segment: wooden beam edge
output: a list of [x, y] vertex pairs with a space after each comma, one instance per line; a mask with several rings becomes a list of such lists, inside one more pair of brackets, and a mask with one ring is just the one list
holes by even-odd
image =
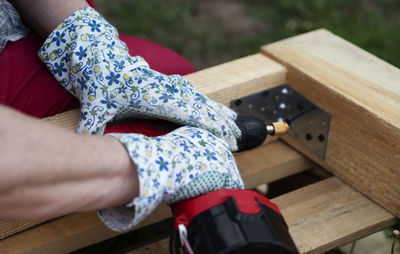
[[[329, 60], [333, 61], [335, 54], [340, 55], [341, 46], [348, 49], [345, 53], [349, 54], [354, 50], [357, 57], [364, 59], [369, 56], [375, 64], [387, 64], [366, 52], [359, 53], [360, 49], [325, 30], [315, 31], [270, 44], [263, 47], [260, 51], [288, 68], [288, 83], [332, 115], [332, 119], [328, 143], [328, 147], [325, 161], [298, 144], [291, 137], [283, 137], [285, 141], [322, 166], [396, 215], [400, 218], [400, 185], [396, 184], [400, 181], [400, 127], [399, 123], [400, 118], [384, 116], [383, 112], [385, 105], [396, 115], [400, 113], [400, 101], [394, 102], [393, 97], [399, 98], [400, 94], [388, 97], [387, 92], [381, 86], [359, 77], [359, 73], [354, 74], [350, 68], [347, 73], [338, 70], [337, 63], [326, 62]], [[365, 84], [368, 93], [361, 99], [361, 95], [357, 95], [357, 101], [353, 96], [362, 88], [357, 88], [358, 82], [360, 87]], [[400, 81], [400, 71], [394, 67], [386, 66], [377, 68], [383, 70], [390, 69], [390, 73], [395, 73]], [[333, 51], [324, 59], [319, 59], [323, 53], [321, 49]], [[376, 96], [380, 98], [380, 104], [375, 104], [379, 112], [372, 111]], [[348, 89], [355, 89], [352, 96], [347, 96]], [[315, 47], [322, 54], [318, 55], [313, 51]], [[392, 92], [396, 92], [398, 88], [388, 87]], [[370, 105], [366, 106], [366, 100], [370, 100]], [[303, 53], [296, 52], [304, 49]], [[380, 73], [384, 80], [385, 75]], [[367, 66], [368, 71], [372, 68]]]

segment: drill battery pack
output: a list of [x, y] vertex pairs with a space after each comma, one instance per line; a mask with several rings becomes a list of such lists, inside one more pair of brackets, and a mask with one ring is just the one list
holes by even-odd
[[[173, 212], [175, 219], [175, 234], [171, 237], [170, 248], [170, 252], [174, 254], [182, 253], [211, 254], [259, 254], [263, 253], [290, 254], [298, 253], [295, 245], [288, 231], [288, 227], [282, 215], [277, 206], [264, 196], [254, 191], [248, 190], [217, 190], [192, 199], [181, 201], [173, 206]], [[182, 234], [182, 228], [186, 228], [187, 232]]]

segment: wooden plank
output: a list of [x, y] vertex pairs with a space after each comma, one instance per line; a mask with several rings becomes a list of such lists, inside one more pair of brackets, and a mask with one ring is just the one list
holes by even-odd
[[185, 76], [200, 92], [212, 99], [229, 106], [230, 101], [239, 97], [254, 93], [282, 84], [286, 82], [286, 68], [260, 53], [258, 53], [210, 68]]
[[284, 139], [309, 157], [388, 210], [400, 218], [400, 88], [400, 70], [337, 36], [325, 30], [318, 30], [264, 46], [262, 52], [283, 64], [288, 68], [288, 77], [287, 82], [293, 87], [325, 110], [330, 113], [332, 117], [325, 160], [320, 159], [302, 147], [297, 145], [288, 137]]
[[[0, 241], [0, 253], [33, 253], [38, 254], [47, 253], [51, 254], [62, 253], [67, 253], [78, 249], [115, 236], [119, 234], [107, 228], [100, 220], [95, 212], [82, 213], [75, 214], [59, 218], [22, 232]], [[169, 216], [170, 210], [167, 206], [160, 206], [156, 211], [139, 225], [138, 228], [157, 222]]]
[[[271, 200], [278, 205], [289, 226], [289, 230], [300, 253], [322, 253], [331, 249], [359, 239], [396, 223], [395, 217], [334, 176], [327, 179], [273, 199]], [[161, 241], [144, 246], [128, 253], [129, 254], [149, 254], [168, 253], [168, 238]]]
[[38, 225], [44, 221], [34, 221], [20, 222], [0, 221], [0, 240], [5, 238], [16, 233], [20, 232], [24, 230], [32, 227]]
[[[226, 103], [238, 96], [242, 96], [284, 83], [286, 79], [286, 68], [261, 54], [256, 54], [186, 76], [201, 92], [214, 99]], [[6, 253], [62, 253], [78, 249], [111, 237], [116, 234], [109, 230], [100, 222], [95, 213], [85, 213], [72, 215], [61, 218], [0, 241], [0, 249]], [[260, 163], [255, 163], [249, 152], [237, 154], [237, 161], [243, 175], [248, 188], [263, 183], [281, 178], [286, 176], [312, 167], [312, 163], [280, 141], [272, 140], [271, 145], [264, 145], [253, 151], [259, 154], [265, 154], [270, 156], [262, 156]], [[78, 109], [68, 112], [44, 119], [44, 120], [73, 131], [79, 118]], [[169, 216], [167, 207], [162, 207], [142, 225], [158, 221]]]
[[396, 223], [396, 218], [391, 214], [336, 177], [332, 177], [325, 180], [287, 194], [278, 197], [273, 200], [280, 208], [288, 224], [296, 245], [302, 253], [320, 253], [356, 240], [385, 228]]
[[303, 171], [311, 168], [315, 165], [299, 153], [284, 143], [279, 140], [277, 140], [270, 143], [266, 143], [259, 147], [245, 152], [235, 154], [235, 158], [245, 183], [245, 187], [248, 189], [253, 188], [261, 184], [275, 181], [283, 178]]

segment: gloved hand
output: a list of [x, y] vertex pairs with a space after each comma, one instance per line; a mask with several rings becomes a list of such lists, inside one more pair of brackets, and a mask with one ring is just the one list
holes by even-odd
[[168, 76], [150, 69], [147, 63], [139, 56], [131, 57], [125, 44], [119, 39], [117, 30], [104, 19], [97, 11], [89, 7], [77, 11], [70, 16], [51, 33], [39, 52], [41, 58], [56, 78], [64, 87], [81, 101], [81, 115], [77, 129], [77, 133], [103, 134], [107, 122], [116, 119], [127, 117], [154, 118], [168, 120], [179, 124], [199, 127], [207, 130], [224, 140], [233, 152], [237, 150], [236, 140], [240, 137], [240, 129], [235, 125], [236, 114], [231, 110], [223, 105], [211, 100], [197, 91], [191, 84], [179, 75]]
[[103, 209], [98, 212], [104, 223], [114, 230], [119, 231], [125, 231], [136, 225], [148, 215], [161, 203], [170, 204], [181, 200], [190, 198], [219, 189], [235, 189], [244, 188], [243, 182], [241, 178], [233, 156], [225, 142], [212, 134], [202, 129], [186, 126], [178, 129], [163, 136], [155, 137], [146, 137], [140, 134], [108, 134], [120, 140], [125, 146], [137, 169], [140, 187], [139, 196], [131, 203], [124, 207]]

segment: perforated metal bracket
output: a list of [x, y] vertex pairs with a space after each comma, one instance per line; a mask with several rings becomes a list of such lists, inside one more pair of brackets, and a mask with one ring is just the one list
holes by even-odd
[[304, 146], [324, 160], [327, 146], [331, 115], [323, 110], [287, 84], [285, 84], [261, 92], [233, 100], [230, 105], [232, 109], [239, 113], [239, 115], [256, 117], [262, 120], [267, 124], [272, 122], [283, 121], [287, 122], [290, 127], [288, 135], [295, 139], [298, 143]]

